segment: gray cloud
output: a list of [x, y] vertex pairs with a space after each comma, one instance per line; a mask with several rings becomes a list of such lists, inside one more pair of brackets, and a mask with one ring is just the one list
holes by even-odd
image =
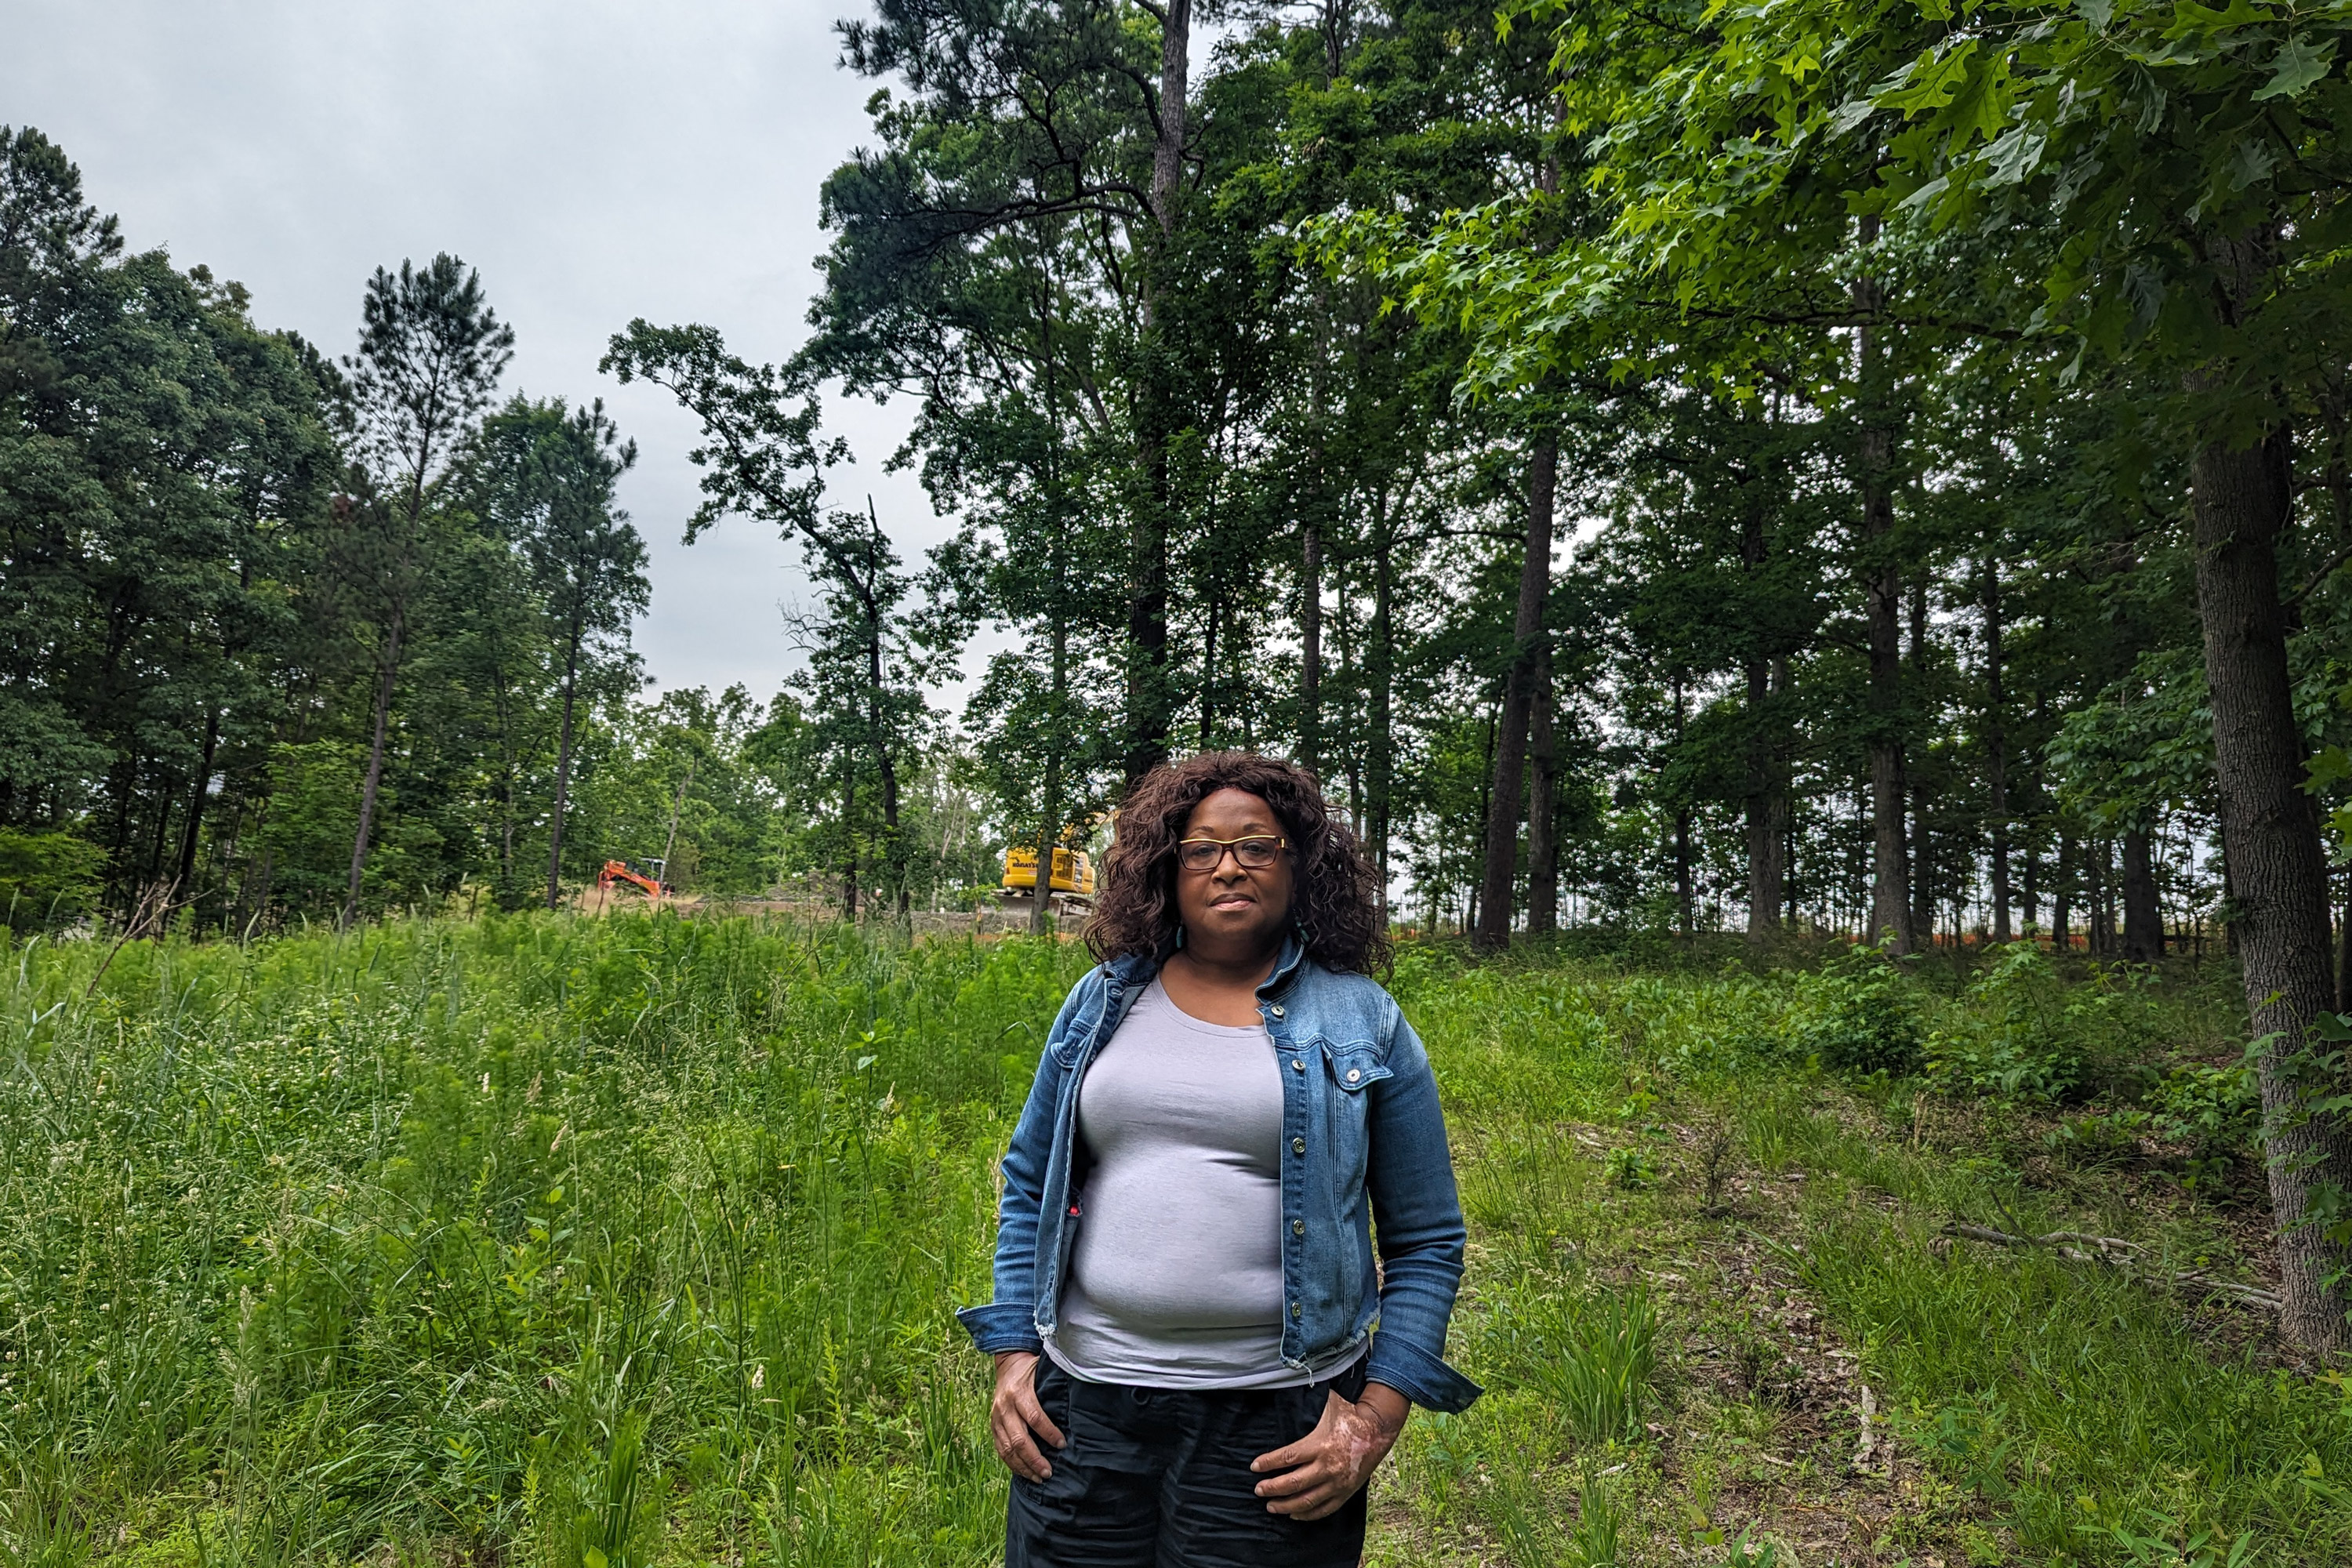
[[[90, 200], [121, 216], [130, 241], [247, 284], [262, 324], [295, 328], [337, 354], [354, 341], [362, 283], [373, 268], [450, 249], [480, 268], [492, 300], [520, 336], [509, 387], [578, 399], [603, 395], [644, 455], [624, 494], [653, 551], [654, 607], [636, 642], [663, 685], [743, 683], [764, 697], [793, 664], [777, 605], [808, 598], [796, 552], [752, 522], [734, 521], [687, 550], [678, 535], [698, 498], [687, 453], [695, 426], [654, 388], [615, 386], [594, 370], [606, 337], [634, 316], [715, 323], [747, 357], [780, 358], [804, 338], [821, 180], [867, 134], [863, 105], [876, 85], [839, 69], [832, 23], [860, 0], [670, 0], [662, 5], [506, 0], [273, 4], [258, 0], [12, 0], [0, 61], [0, 121], [39, 126], [80, 163]], [[911, 476], [880, 471], [913, 412], [903, 399], [882, 408], [834, 399], [826, 416], [861, 459], [832, 479], [838, 504], [860, 504], [868, 489], [909, 559], [945, 532]]]

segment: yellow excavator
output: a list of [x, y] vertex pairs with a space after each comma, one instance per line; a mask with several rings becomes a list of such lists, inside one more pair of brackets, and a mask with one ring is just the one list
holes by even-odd
[[[1054, 912], [1091, 910], [1096, 889], [1095, 872], [1089, 858], [1083, 852], [1057, 847], [1054, 849], [1047, 889]], [[999, 897], [1006, 907], [1034, 907], [1037, 879], [1037, 853], [1034, 847], [1015, 847], [1006, 849]]]

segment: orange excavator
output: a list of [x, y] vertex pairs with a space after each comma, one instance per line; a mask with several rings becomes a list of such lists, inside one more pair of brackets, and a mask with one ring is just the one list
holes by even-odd
[[604, 866], [598, 879], [600, 893], [609, 901], [616, 883], [624, 883], [636, 887], [646, 895], [650, 902], [657, 905], [670, 890], [660, 879], [658, 873], [663, 868], [660, 861], [646, 862], [654, 868], [652, 872], [640, 871], [627, 861], [608, 859]]

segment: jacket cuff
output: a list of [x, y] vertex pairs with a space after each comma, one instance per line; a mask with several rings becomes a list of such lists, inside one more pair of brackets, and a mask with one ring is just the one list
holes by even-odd
[[981, 1352], [992, 1355], [1015, 1350], [1043, 1354], [1043, 1343], [1034, 1328], [1031, 1308], [1016, 1303], [991, 1303], [957, 1310], [956, 1315]]
[[1482, 1394], [1483, 1389], [1441, 1360], [1391, 1334], [1374, 1333], [1367, 1361], [1367, 1379], [1391, 1387], [1417, 1405], [1439, 1413], [1457, 1415]]

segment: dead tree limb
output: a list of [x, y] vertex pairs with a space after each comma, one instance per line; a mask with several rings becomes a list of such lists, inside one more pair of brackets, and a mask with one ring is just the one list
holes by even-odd
[[2218, 1295], [2274, 1313], [2281, 1309], [2279, 1295], [2254, 1286], [2218, 1279], [2204, 1270], [2173, 1270], [2149, 1268], [2147, 1250], [2138, 1243], [2073, 1231], [2053, 1231], [2037, 1236], [2019, 1235], [1960, 1222], [1949, 1222], [1941, 1228], [1946, 1235], [2011, 1247], [2047, 1249], [2065, 1261], [2106, 1264], [2128, 1278], [2201, 1298]]

